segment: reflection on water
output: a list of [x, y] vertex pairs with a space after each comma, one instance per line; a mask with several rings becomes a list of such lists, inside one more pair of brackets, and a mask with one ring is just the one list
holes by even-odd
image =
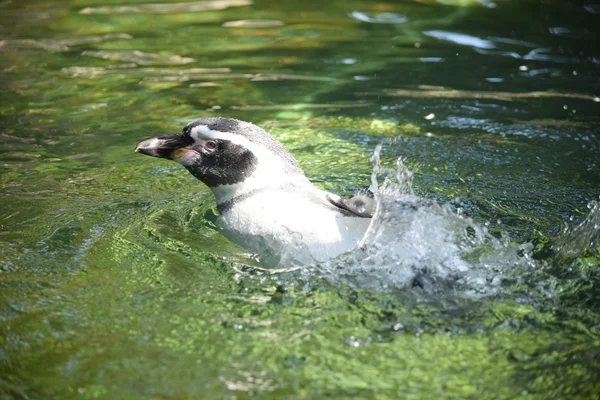
[[[0, 398], [332, 398], [432, 398], [525, 399], [594, 398], [600, 391], [598, 220], [600, 102], [597, 5], [559, 1], [501, 2], [459, 0], [394, 2], [335, 1], [322, 3], [245, 1], [133, 2], [0, 1], [0, 142]], [[347, 197], [367, 188], [373, 167], [369, 160], [378, 143], [385, 144], [379, 162], [413, 177], [378, 174], [379, 221], [359, 249], [328, 264], [297, 271], [264, 271], [248, 251], [227, 241], [214, 226], [214, 200], [208, 190], [176, 165], [149, 163], [132, 152], [140, 138], [178, 131], [182, 121], [218, 114], [263, 125], [287, 147], [317, 186]]]

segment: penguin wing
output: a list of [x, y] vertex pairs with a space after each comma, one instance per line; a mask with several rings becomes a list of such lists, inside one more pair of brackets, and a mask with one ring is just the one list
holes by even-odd
[[371, 218], [375, 212], [376, 208], [376, 202], [372, 195], [362, 194], [356, 195], [351, 198], [344, 198], [331, 193], [327, 193], [326, 197], [329, 202], [336, 207], [351, 213], [358, 217]]

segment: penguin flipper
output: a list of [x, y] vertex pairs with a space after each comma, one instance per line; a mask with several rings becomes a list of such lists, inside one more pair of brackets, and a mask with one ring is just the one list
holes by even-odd
[[328, 192], [326, 195], [327, 200], [333, 205], [359, 217], [367, 218], [371, 218], [375, 212], [376, 206], [376, 202], [373, 196], [368, 194], [362, 194], [356, 195], [350, 198], [344, 198]]

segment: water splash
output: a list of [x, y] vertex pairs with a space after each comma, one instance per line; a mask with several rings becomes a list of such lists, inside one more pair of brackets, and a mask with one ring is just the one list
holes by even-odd
[[342, 280], [348, 284], [380, 290], [417, 286], [432, 294], [450, 293], [472, 297], [497, 293], [504, 283], [513, 276], [510, 272], [518, 267], [530, 268], [535, 266], [530, 254], [531, 244], [513, 245], [507, 235], [497, 238], [491, 235], [486, 228], [448, 206], [441, 206], [434, 202], [415, 195], [412, 188], [413, 173], [408, 169], [401, 158], [397, 160], [395, 168], [385, 168], [381, 166], [380, 158], [382, 147], [378, 145], [372, 157], [373, 168], [370, 190], [374, 193], [377, 204], [377, 209], [370, 226], [357, 249], [318, 266], [317, 271], [329, 279]]
[[588, 256], [600, 258], [600, 201], [595, 200], [588, 203], [587, 207], [589, 211], [582, 221], [573, 226], [566, 225], [563, 229], [562, 234], [556, 239], [552, 245], [552, 249], [556, 252], [558, 256], [567, 257], [584, 257]]

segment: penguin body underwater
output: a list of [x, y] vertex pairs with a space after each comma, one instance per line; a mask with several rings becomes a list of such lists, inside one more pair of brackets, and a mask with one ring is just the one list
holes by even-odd
[[258, 255], [261, 263], [267, 267], [305, 265], [324, 261], [356, 248], [369, 227], [375, 207], [373, 198], [366, 195], [360, 195], [347, 199], [317, 188], [307, 178], [292, 155], [275, 139], [264, 130], [250, 123], [230, 118], [212, 117], [198, 119], [185, 126], [181, 134], [159, 136], [141, 141], [136, 148], [136, 152], [156, 157], [170, 159], [183, 165], [190, 173], [209, 187], [215, 196], [219, 213], [216, 222], [226, 237]]

